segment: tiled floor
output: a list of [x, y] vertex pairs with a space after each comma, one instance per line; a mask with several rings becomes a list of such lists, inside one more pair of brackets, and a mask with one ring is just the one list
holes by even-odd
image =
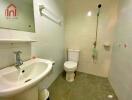
[[[65, 80], [65, 75], [63, 74], [60, 75], [57, 79], [49, 88], [50, 96], [50, 100], [114, 100], [118, 100], [109, 82], [107, 78], [103, 78], [91, 75], [78, 72], [77, 71], [75, 81], [71, 83], [70, 83]], [[111, 94], [115, 97], [112, 99], [108, 99], [107, 96], [107, 95]]]

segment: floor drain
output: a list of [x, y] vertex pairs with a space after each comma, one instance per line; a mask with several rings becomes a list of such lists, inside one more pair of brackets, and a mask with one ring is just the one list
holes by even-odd
[[113, 97], [113, 95], [108, 95], [107, 97], [110, 99], [114, 98]]

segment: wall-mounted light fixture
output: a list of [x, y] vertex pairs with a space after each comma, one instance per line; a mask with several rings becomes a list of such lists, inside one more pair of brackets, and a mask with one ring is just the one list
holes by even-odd
[[39, 5], [40, 15], [43, 16], [44, 16], [54, 22], [60, 25], [61, 25], [62, 22], [60, 17], [55, 14], [43, 5]]
[[92, 11], [88, 11], [87, 14], [87, 16], [92, 16]]

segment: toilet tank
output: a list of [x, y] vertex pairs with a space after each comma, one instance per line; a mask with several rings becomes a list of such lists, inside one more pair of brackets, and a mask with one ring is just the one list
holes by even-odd
[[73, 61], [78, 62], [79, 60], [79, 54], [80, 50], [68, 49], [68, 61]]

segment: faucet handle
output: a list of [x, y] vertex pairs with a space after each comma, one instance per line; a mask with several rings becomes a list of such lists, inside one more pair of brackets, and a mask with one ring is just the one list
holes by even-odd
[[23, 52], [19, 50], [20, 51], [16, 51], [13, 53], [18, 54], [22, 53]]

